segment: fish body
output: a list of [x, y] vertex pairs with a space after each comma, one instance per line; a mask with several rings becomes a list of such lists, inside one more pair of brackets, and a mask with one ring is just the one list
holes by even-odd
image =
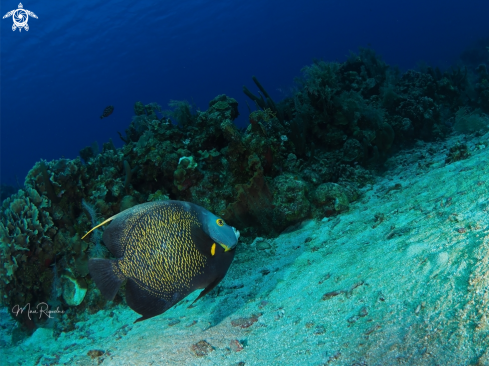
[[106, 221], [112, 221], [104, 231], [103, 240], [116, 259], [112, 260], [95, 258], [89, 260], [89, 271], [101, 293], [109, 300], [113, 299], [122, 283], [126, 280], [126, 301], [132, 309], [143, 316], [136, 321], [144, 320], [163, 313], [195, 290], [204, 288], [196, 300], [208, 293], [223, 279], [233, 259], [240, 232], [228, 225], [221, 219], [202, 207], [191, 203], [179, 201], [158, 201], [138, 205], [124, 211]]
[[114, 106], [111, 105], [111, 106], [106, 107], [103, 112], [103, 113], [100, 117], [100, 119], [104, 119], [102, 118], [107, 117], [110, 115], [111, 115], [114, 110]]

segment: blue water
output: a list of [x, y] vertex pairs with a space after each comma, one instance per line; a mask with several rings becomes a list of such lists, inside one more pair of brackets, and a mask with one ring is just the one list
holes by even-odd
[[[256, 75], [275, 100], [283, 98], [294, 85], [294, 77], [300, 76], [300, 70], [314, 58], [342, 61], [359, 47], [371, 46], [389, 64], [398, 66], [402, 69], [414, 68], [421, 62], [446, 68], [456, 63], [461, 52], [479, 39], [489, 36], [489, 2], [485, 0], [443, 1], [361, 1], [357, 0], [331, 1], [324, 0], [288, 1], [241, 0], [213, 1], [184, 0], [176, 1], [85, 1], [69, 2], [29, 0], [23, 3], [24, 8], [36, 14], [39, 19], [29, 18], [29, 31], [12, 31], [12, 18], [2, 19], [0, 44], [1, 60], [1, 180], [2, 184], [22, 185], [27, 171], [40, 159], [74, 158], [82, 148], [97, 140], [100, 145], [112, 138], [117, 147], [123, 145], [116, 132], [125, 130], [131, 121], [134, 102], [156, 102], [165, 107], [170, 100], [188, 100], [204, 111], [216, 95], [224, 93], [238, 100], [241, 114], [236, 123], [243, 124], [247, 121], [246, 99], [241, 89], [244, 84], [256, 92], [251, 76]], [[0, 4], [1, 16], [18, 7], [17, 1], [3, 0]], [[115, 105], [114, 114], [100, 121], [99, 117], [107, 105]]]

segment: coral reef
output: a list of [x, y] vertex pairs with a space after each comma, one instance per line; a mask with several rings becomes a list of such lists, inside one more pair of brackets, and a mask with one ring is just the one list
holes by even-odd
[[[243, 91], [257, 107], [248, 114], [249, 125], [239, 129], [234, 122], [239, 114], [237, 101], [225, 95], [215, 97], [204, 112], [196, 109], [186, 101], [171, 101], [167, 112], [155, 103], [135, 102], [134, 115], [123, 135], [124, 146], [118, 150], [111, 141], [104, 143], [101, 152], [96, 141], [80, 151], [80, 158], [37, 162], [27, 175], [24, 186], [16, 193], [5, 193], [0, 216], [0, 294], [3, 304], [9, 305], [31, 301], [57, 301], [67, 312], [63, 322], [57, 323], [58, 331], [70, 328], [72, 319], [85, 310], [95, 312], [106, 303], [88, 276], [88, 257], [109, 255], [101, 241], [102, 227], [92, 234], [91, 241], [79, 239], [101, 220], [143, 202], [172, 199], [194, 202], [221, 216], [242, 233], [243, 242], [251, 243], [256, 236], [272, 237], [308, 218], [318, 219], [344, 213], [359, 196], [360, 189], [373, 181], [373, 172], [380, 169], [393, 152], [418, 142], [444, 139], [452, 131], [470, 133], [487, 128], [489, 78], [485, 66], [452, 68], [442, 73], [439, 69], [409, 70], [403, 74], [388, 66], [371, 49], [362, 49], [342, 63], [315, 62], [305, 68], [293, 95], [276, 103], [255, 76], [253, 80], [259, 91], [257, 96], [244, 86]], [[445, 164], [470, 157], [466, 145], [450, 147]]]
[[38, 294], [46, 290], [43, 286], [50, 284], [50, 271], [45, 271], [53, 261], [55, 254], [59, 248], [53, 239], [59, 229], [54, 224], [52, 217], [47, 209], [51, 203], [45, 196], [41, 196], [35, 189], [28, 187], [3, 201], [0, 219], [0, 254], [1, 258], [0, 275], [0, 291], [2, 298], [2, 302], [12, 306], [29, 302], [37, 299]]

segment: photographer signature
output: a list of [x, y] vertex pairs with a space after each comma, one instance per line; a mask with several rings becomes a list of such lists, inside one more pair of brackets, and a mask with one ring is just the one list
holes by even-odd
[[39, 314], [39, 318], [40, 320], [43, 314], [47, 316], [47, 318], [52, 318], [51, 314], [64, 314], [64, 310], [60, 310], [58, 306], [55, 310], [49, 310], [49, 307], [47, 303], [42, 302], [37, 305], [35, 309], [31, 309], [30, 303], [26, 304], [23, 308], [16, 304], [12, 309], [12, 313], [17, 316], [26, 312], [30, 321], [31, 319], [31, 314], [35, 314], [35, 315]]

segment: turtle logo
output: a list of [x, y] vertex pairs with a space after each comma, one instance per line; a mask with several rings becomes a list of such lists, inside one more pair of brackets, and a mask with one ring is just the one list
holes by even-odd
[[29, 29], [29, 27], [27, 23], [28, 21], [29, 16], [31, 16], [37, 19], [38, 17], [33, 12], [23, 9], [23, 5], [19, 2], [18, 8], [9, 12], [3, 16], [3, 19], [12, 16], [14, 25], [13, 23], [12, 30], [15, 31], [18, 27], [19, 33], [23, 27], [27, 32]]

